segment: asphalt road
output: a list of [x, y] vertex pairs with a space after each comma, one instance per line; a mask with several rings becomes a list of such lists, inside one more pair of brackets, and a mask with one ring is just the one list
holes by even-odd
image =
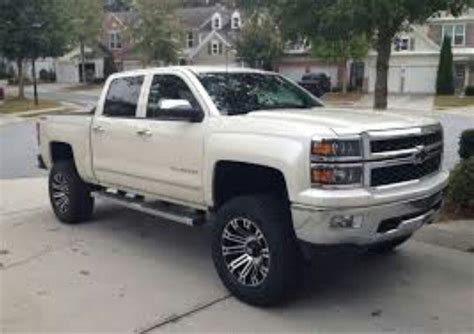
[[474, 331], [474, 258], [472, 254], [410, 241], [396, 253], [389, 256], [345, 255], [320, 256], [305, 273], [303, 283], [290, 302], [277, 308], [261, 309], [248, 306], [229, 296], [219, 281], [211, 263], [209, 247], [209, 232], [206, 227], [195, 229], [156, 220], [147, 216], [116, 207], [99, 203], [94, 220], [87, 224], [72, 226], [60, 225], [53, 216], [48, 204], [45, 178], [0, 180], [0, 328], [1, 332], [130, 332], [143, 333], [174, 332], [237, 332], [244, 331], [281, 332], [458, 332], [469, 333]]

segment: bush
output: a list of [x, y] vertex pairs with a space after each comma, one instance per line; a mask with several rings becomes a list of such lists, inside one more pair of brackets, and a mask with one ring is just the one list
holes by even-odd
[[453, 95], [455, 90], [454, 85], [454, 76], [453, 71], [454, 67], [453, 62], [453, 56], [451, 46], [451, 40], [449, 37], [445, 37], [442, 46], [440, 54], [440, 58], [437, 75], [436, 87], [436, 91], [438, 95]]
[[461, 135], [459, 143], [459, 156], [463, 159], [468, 159], [472, 157], [474, 157], [474, 129], [469, 129], [464, 131]]
[[472, 208], [474, 205], [474, 156], [457, 165], [455, 169], [451, 172], [447, 194], [447, 204], [458, 209], [463, 209]]
[[474, 86], [467, 86], [465, 90], [465, 96], [474, 96]]

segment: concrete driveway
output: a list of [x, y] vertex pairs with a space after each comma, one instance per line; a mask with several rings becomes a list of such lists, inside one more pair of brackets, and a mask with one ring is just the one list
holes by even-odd
[[114, 206], [103, 203], [98, 204], [94, 221], [83, 225], [71, 226], [60, 225], [53, 216], [48, 204], [46, 189], [46, 178], [0, 180], [0, 323], [2, 332], [146, 332], [239, 332], [243, 331], [286, 332], [379, 332], [386, 331], [409, 332], [474, 332], [474, 258], [471, 254], [411, 241], [397, 253], [389, 256], [320, 256], [306, 272], [301, 289], [288, 304], [276, 308], [260, 309], [245, 305], [228, 295], [215, 274], [209, 254], [209, 232], [207, 227], [194, 229], [161, 221]]

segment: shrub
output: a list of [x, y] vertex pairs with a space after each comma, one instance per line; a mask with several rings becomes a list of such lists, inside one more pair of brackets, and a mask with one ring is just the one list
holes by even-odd
[[468, 96], [474, 96], [474, 86], [467, 86], [465, 90], [465, 95]]
[[474, 156], [457, 165], [455, 169], [451, 172], [447, 194], [447, 204], [458, 209], [466, 209], [474, 206]]
[[474, 157], [474, 129], [469, 129], [464, 131], [461, 135], [459, 143], [459, 156], [463, 159], [467, 159], [471, 157]]
[[440, 54], [440, 57], [437, 75], [436, 87], [436, 91], [438, 95], [453, 95], [455, 90], [454, 87], [454, 76], [453, 71], [454, 67], [453, 62], [453, 56], [451, 46], [451, 40], [449, 37], [445, 37]]

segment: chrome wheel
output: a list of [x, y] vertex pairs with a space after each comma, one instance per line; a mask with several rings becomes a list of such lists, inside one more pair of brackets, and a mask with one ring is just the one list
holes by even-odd
[[70, 194], [69, 183], [67, 179], [63, 174], [58, 173], [53, 176], [53, 179], [51, 184], [52, 192], [52, 197], [54, 205], [61, 213], [65, 213], [68, 211], [70, 204]]
[[270, 266], [270, 254], [267, 241], [258, 226], [250, 220], [245, 218], [236, 218], [227, 223], [223, 231], [221, 239], [221, 247], [224, 260], [228, 270], [242, 285], [255, 287], [261, 284], [266, 278], [268, 274]]

